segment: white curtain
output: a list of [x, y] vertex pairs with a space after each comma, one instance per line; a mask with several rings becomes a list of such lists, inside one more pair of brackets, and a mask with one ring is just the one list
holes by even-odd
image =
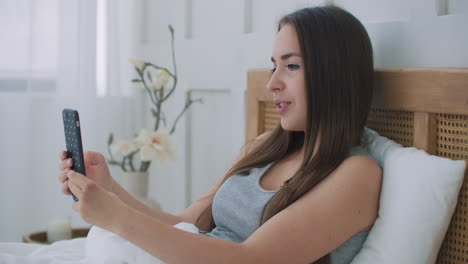
[[[108, 24], [104, 32], [108, 41], [102, 52], [106, 52], [105, 63], [107, 85], [101, 96], [97, 96], [96, 77], [96, 36], [97, 0], [0, 0], [0, 33], [3, 37], [0, 45], [0, 144], [0, 241], [20, 241], [22, 235], [35, 231], [45, 230], [49, 220], [56, 216], [70, 216], [74, 227], [87, 225], [71, 210], [72, 199], [61, 195], [58, 180], [58, 152], [64, 148], [63, 127], [61, 117], [62, 108], [79, 109], [82, 126], [83, 145], [85, 149], [106, 152], [108, 134], [112, 132], [120, 137], [131, 136], [142, 123], [139, 95], [132, 92], [130, 81], [133, 71], [127, 60], [131, 51], [131, 4], [118, 1], [111, 9], [107, 8], [105, 13]], [[127, 13], [120, 17], [118, 23], [112, 22], [124, 7]]]

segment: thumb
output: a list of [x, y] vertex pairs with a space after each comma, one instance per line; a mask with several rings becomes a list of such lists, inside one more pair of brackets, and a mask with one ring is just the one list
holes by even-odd
[[101, 153], [92, 151], [86, 151], [84, 154], [84, 159], [85, 163], [92, 164], [90, 165], [95, 165], [103, 163], [105, 163], [105, 159], [103, 155]]

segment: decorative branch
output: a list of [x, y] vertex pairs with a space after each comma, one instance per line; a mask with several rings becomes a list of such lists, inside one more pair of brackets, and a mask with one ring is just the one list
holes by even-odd
[[112, 133], [109, 135], [107, 149], [110, 159], [109, 158], [107, 162], [110, 164], [108, 165], [117, 165], [121, 167], [123, 171], [127, 171], [126, 170], [125, 166], [123, 162], [119, 162], [115, 160], [110, 150], [110, 147], [113, 142], [113, 135]]
[[162, 98], [162, 101], [165, 101], [174, 91], [176, 87], [177, 83], [177, 68], [175, 56], [174, 39], [174, 30], [171, 25], [169, 25], [169, 29], [171, 33], [171, 42], [172, 58], [174, 70], [174, 75], [170, 75], [173, 77], [173, 86], [172, 88], [167, 95], [167, 96]]
[[[171, 143], [166, 140], [161, 141], [159, 137], [163, 138], [168, 137], [173, 134], [179, 121], [185, 112], [195, 103], [203, 103], [202, 98], [192, 100], [188, 94], [183, 108], [176, 117], [169, 131], [160, 128], [161, 124], [165, 127], [167, 126], [166, 116], [162, 109], [162, 105], [174, 92], [177, 87], [178, 81], [177, 69], [174, 40], [174, 30], [170, 24], [169, 29], [171, 36], [171, 50], [173, 69], [172, 73], [168, 68], [138, 59], [131, 60], [137, 73], [138, 77], [132, 80], [132, 82], [141, 84], [150, 98], [152, 105], [150, 109], [152, 116], [155, 120], [153, 132], [142, 130], [138, 136], [138, 138], [131, 141], [121, 141], [113, 143], [113, 135], [110, 134], [107, 147], [109, 154], [108, 164], [113, 165], [120, 166], [124, 172], [130, 171], [135, 172], [135, 171], [146, 172], [149, 168], [152, 161], [145, 157], [140, 156], [140, 165], [137, 169], [133, 161], [136, 155], [141, 152], [142, 147], [148, 147], [147, 152], [153, 149], [158, 151], [148, 155], [161, 155], [161, 151], [166, 152], [167, 157], [173, 155], [172, 150]], [[112, 144], [119, 144], [113, 151], [124, 155], [121, 162], [114, 159], [111, 149]], [[170, 81], [172, 78], [171, 88], [166, 91], [166, 87]]]
[[144, 71], [146, 68], [147, 63], [146, 62], [141, 71], [140, 70], [140, 69], [136, 67], [135, 67], [139, 75], [140, 79], [140, 81], [143, 85], [145, 89], [148, 93], [153, 104], [156, 105], [159, 100], [159, 98], [153, 98], [150, 88], [148, 86], [144, 77]]
[[194, 100], [188, 99], [187, 101], [184, 108], [183, 109], [179, 114], [175, 120], [171, 129], [169, 133], [172, 134], [176, 131], [175, 130], [177, 123], [179, 120], [187, 110], [192, 104], [197, 102], [202, 104], [204, 103], [202, 98], [199, 98]]

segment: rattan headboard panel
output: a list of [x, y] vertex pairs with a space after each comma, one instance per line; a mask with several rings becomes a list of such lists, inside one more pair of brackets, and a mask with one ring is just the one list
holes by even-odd
[[[424, 150], [430, 154], [453, 159], [463, 159], [468, 161], [468, 69], [440, 69], [427, 68], [423, 69], [395, 69], [375, 70], [375, 91], [372, 106], [367, 125], [381, 134], [405, 146], [413, 146]], [[270, 94], [265, 87], [271, 75], [270, 69], [258, 69], [248, 71], [247, 112], [247, 140], [251, 140], [260, 134], [275, 128], [279, 120]], [[436, 263], [441, 264], [455, 264], [468, 263], [468, 169], [467, 169], [455, 212], [446, 235]]]
[[270, 131], [277, 127], [278, 124], [280, 119], [278, 114], [276, 112], [276, 106], [271, 102], [265, 102], [261, 104], [261, 110], [262, 108], [264, 112], [263, 131]]
[[[468, 221], [468, 168], [465, 172], [465, 179], [458, 199], [457, 207], [453, 216], [442, 246], [439, 252], [439, 263], [449, 264], [468, 263], [468, 229], [467, 225]], [[453, 159], [463, 159], [468, 160], [468, 115], [436, 114], [437, 129], [436, 150], [436, 155]]]
[[379, 132], [380, 135], [387, 137], [404, 146], [413, 146], [413, 142], [414, 120], [414, 113], [407, 111], [398, 111], [379, 109], [371, 109], [368, 119], [367, 123], [367, 127]]

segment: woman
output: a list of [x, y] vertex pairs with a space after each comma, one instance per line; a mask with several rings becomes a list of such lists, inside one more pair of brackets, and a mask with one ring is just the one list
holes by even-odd
[[[105, 159], [101, 154], [89, 152], [85, 155], [87, 177], [70, 170], [73, 161], [66, 159], [66, 152], [61, 153], [61, 173], [62, 191], [67, 194], [74, 193], [80, 200], [72, 205], [87, 222], [117, 234], [167, 263], [288, 263], [349, 263], [360, 247], [377, 216], [382, 173], [376, 162], [370, 158], [361, 146], [361, 138], [371, 103], [373, 83], [373, 66], [372, 49], [368, 35], [361, 23], [349, 13], [337, 7], [326, 6], [299, 10], [286, 16], [280, 20], [271, 60], [273, 64], [272, 76], [266, 88], [272, 92], [281, 120], [280, 125], [272, 132], [261, 135], [248, 145], [227, 173], [210, 191], [179, 215], [173, 215], [146, 207], [131, 196], [111, 178]], [[188, 222], [205, 231], [200, 234], [189, 233], [172, 227], [178, 222]]]

